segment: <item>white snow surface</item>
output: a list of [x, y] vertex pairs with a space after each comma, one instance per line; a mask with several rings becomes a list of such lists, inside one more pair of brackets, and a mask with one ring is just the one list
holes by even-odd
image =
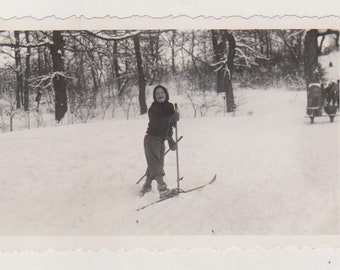
[[[184, 106], [179, 96], [171, 95], [171, 101], [178, 102], [182, 117], [178, 125], [178, 136], [182, 135], [183, 139], [179, 144], [180, 175], [185, 178], [180, 183], [182, 189], [188, 189], [206, 183], [217, 173], [217, 182], [203, 189], [179, 196], [137, 212], [136, 209], [159, 198], [155, 182], [152, 191], [141, 198], [137, 194], [142, 184], [136, 186], [136, 181], [144, 174], [146, 167], [143, 149], [143, 140], [148, 120], [146, 115], [135, 117], [128, 120], [118, 119], [104, 120], [93, 123], [32, 129], [0, 134], [1, 161], [0, 174], [0, 235], [184, 235], [277, 234], [339, 234], [339, 121], [337, 116], [332, 124], [327, 117], [317, 117], [313, 126], [305, 116], [306, 91], [270, 90], [236, 90], [235, 94], [242, 103], [234, 116], [211, 110], [206, 117], [194, 118], [190, 106]], [[175, 152], [170, 152], [166, 157], [166, 181], [169, 187], [176, 187], [176, 165]]]

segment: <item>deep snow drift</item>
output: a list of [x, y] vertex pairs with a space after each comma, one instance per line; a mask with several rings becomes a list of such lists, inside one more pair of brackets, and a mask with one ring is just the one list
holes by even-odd
[[[184, 179], [181, 183], [181, 188], [185, 189], [206, 183], [214, 174], [218, 174], [216, 183], [202, 190], [179, 196], [148, 208], [138, 213], [136, 209], [158, 198], [155, 183], [153, 191], [142, 198], [138, 197], [138, 190], [142, 187], [134, 183], [144, 174], [146, 166], [142, 144], [147, 124], [147, 115], [127, 120], [114, 119], [95, 123], [34, 129], [0, 134], [1, 159], [0, 176], [0, 235], [102, 235], [231, 234], [330, 234], [339, 233], [339, 120], [337, 116], [332, 124], [328, 118], [317, 118], [314, 125], [309, 125], [309, 119], [305, 117], [306, 93], [280, 90], [238, 90], [234, 93], [243, 104], [235, 114], [223, 116], [223, 110], [213, 110], [203, 118], [193, 118], [189, 107], [184, 107], [179, 96], [173, 96], [172, 101], [178, 101], [182, 116], [177, 132], [184, 137], [179, 146], [180, 172]], [[170, 152], [166, 158], [166, 181], [171, 188], [176, 186], [176, 169], [175, 152]]]

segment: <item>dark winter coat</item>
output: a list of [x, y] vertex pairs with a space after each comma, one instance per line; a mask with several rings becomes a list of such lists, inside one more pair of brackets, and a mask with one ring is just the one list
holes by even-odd
[[154, 98], [154, 101], [150, 107], [148, 111], [149, 121], [147, 131], [148, 135], [160, 137], [164, 140], [172, 137], [172, 129], [178, 119], [178, 113], [175, 112], [174, 105], [168, 101], [169, 97], [168, 93], [166, 88], [162, 87], [166, 95], [166, 99], [164, 102], [160, 103], [155, 100], [155, 93], [156, 87], [153, 94]]

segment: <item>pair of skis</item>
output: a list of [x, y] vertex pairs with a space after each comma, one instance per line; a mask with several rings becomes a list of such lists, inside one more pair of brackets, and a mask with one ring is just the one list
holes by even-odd
[[[187, 193], [204, 188], [206, 186], [211, 184], [215, 182], [217, 175], [214, 175], [214, 177], [208, 183], [188, 190], [184, 190], [180, 189], [180, 185], [179, 184], [183, 177], [180, 177], [179, 172], [179, 165], [178, 146], [178, 142], [182, 139], [182, 135], [179, 139], [178, 136], [178, 131], [177, 122], [175, 122], [176, 152], [177, 182], [177, 188], [171, 189], [169, 195], [168, 195], [157, 200], [151, 203], [137, 209], [135, 210], [138, 211], [142, 210], [148, 207], [179, 195], [181, 193]], [[138, 180], [136, 184], [141, 183], [142, 179], [147, 175], [145, 174]], [[175, 105], [175, 111], [178, 112], [178, 108], [176, 102]], [[165, 155], [168, 153], [170, 149], [164, 154]]]
[[135, 210], [138, 211], [142, 210], [144, 209], [155, 204], [159, 203], [174, 197], [179, 195], [181, 193], [188, 193], [197, 190], [199, 190], [207, 186], [212, 184], [216, 181], [217, 175], [214, 175], [212, 179], [207, 183], [203, 185], [195, 187], [191, 189], [187, 190], [178, 189], [178, 188], [171, 189], [169, 196], [164, 197], [146, 205]]

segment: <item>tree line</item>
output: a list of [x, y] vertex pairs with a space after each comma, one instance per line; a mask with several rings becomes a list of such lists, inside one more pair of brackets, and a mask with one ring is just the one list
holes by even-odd
[[235, 100], [233, 90], [235, 84], [241, 87], [268, 87], [280, 83], [293, 87], [321, 79], [319, 74], [314, 74], [318, 69], [317, 56], [321, 54], [322, 42], [327, 35], [332, 35], [338, 48], [339, 32], [332, 30], [325, 31], [296, 29], [260, 30], [231, 30], [221, 29], [181, 31], [171, 30], [131, 30], [73, 31], [69, 30], [59, 31], [0, 31], [0, 55], [2, 64], [0, 71], [0, 98], [10, 101], [13, 106], [13, 111], [21, 109], [25, 111], [38, 110], [41, 94], [45, 97], [58, 122], [62, 120], [67, 111], [80, 118], [91, 118], [99, 105], [104, 112], [111, 107], [113, 112], [117, 103], [130, 108], [132, 96], [138, 98], [139, 114], [147, 113], [146, 94], [146, 86], [169, 81], [177, 81], [180, 88], [185, 88], [195, 91], [214, 91], [225, 93], [227, 113], [235, 110]]

